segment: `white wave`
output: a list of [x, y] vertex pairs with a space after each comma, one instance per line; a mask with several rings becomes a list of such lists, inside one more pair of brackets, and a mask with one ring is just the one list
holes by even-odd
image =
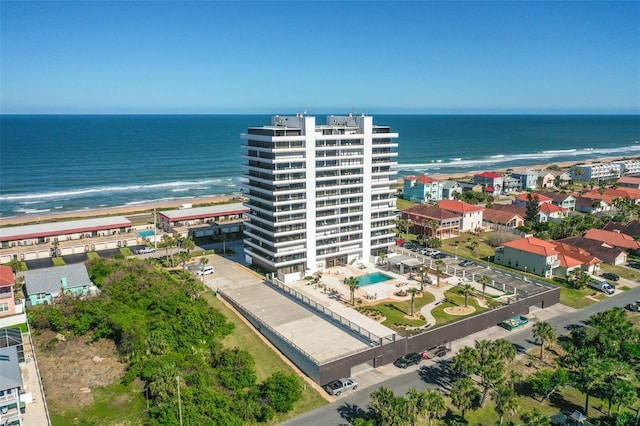
[[29, 214], [44, 213], [48, 212], [52, 209], [15, 209], [14, 212], [26, 214]]
[[16, 201], [23, 200], [34, 201], [34, 199], [44, 199], [66, 197], [75, 197], [75, 198], [92, 194], [105, 194], [119, 192], [142, 192], [150, 190], [157, 190], [165, 188], [169, 190], [186, 186], [188, 187], [218, 185], [226, 185], [226, 179], [209, 179], [197, 181], [187, 181], [167, 182], [154, 184], [101, 187], [76, 189], [72, 190], [15, 195], [8, 195], [0, 196], [0, 201]]
[[494, 155], [490, 157], [492, 158], [502, 158], [506, 156], [503, 154], [498, 154], [500, 155]]
[[462, 161], [462, 158], [452, 158], [451, 161], [455, 162], [459, 162]]
[[44, 201], [23, 201], [18, 204], [23, 205], [27, 205], [40, 204], [44, 203]]
[[[567, 149], [565, 150], [548, 150], [542, 151], [542, 153], [551, 154], [563, 154], [572, 153], [578, 151], [575, 149]], [[590, 149], [588, 148], [584, 149], [586, 150]]]

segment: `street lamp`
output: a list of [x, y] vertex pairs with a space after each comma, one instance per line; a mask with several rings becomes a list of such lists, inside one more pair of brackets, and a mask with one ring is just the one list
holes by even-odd
[[526, 277], [527, 271], [527, 266], [525, 266], [524, 269], [525, 269], [525, 273], [524, 280], [527, 281], [527, 275]]

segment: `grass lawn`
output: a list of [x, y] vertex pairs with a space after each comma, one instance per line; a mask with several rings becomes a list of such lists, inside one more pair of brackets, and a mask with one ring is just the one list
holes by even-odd
[[120, 252], [123, 256], [127, 257], [128, 256], [132, 256], [133, 254], [133, 253], [130, 248], [126, 247], [122, 247], [124, 248], [120, 248]]
[[580, 290], [572, 289], [561, 285], [560, 303], [573, 308], [578, 309], [588, 306], [596, 302], [593, 300], [586, 297], [594, 292], [594, 290], [587, 288]]
[[[454, 288], [444, 293], [447, 300], [447, 302], [441, 304], [434, 308], [430, 313], [436, 318], [436, 327], [449, 323], [474, 315], [478, 314], [487, 310], [488, 309], [480, 306], [473, 295], [470, 295], [468, 301], [470, 306], [474, 307], [475, 311], [467, 315], [451, 315], [445, 312], [444, 310], [449, 307], [460, 306], [464, 306], [464, 296], [458, 292], [456, 288]], [[487, 303], [500, 305], [500, 303], [487, 299]]]
[[87, 256], [89, 260], [93, 260], [100, 259], [100, 257], [97, 252], [89, 252], [88, 251]]
[[598, 273], [599, 276], [603, 272], [610, 272], [618, 274], [620, 277], [636, 281], [640, 281], [640, 270], [629, 269], [619, 266], [606, 264], [602, 263], [600, 266], [600, 273]]
[[105, 387], [92, 388], [94, 402], [88, 406], [79, 407], [75, 410], [65, 410], [59, 411], [51, 409], [52, 426], [73, 425], [113, 424], [121, 425], [141, 425], [146, 423], [146, 405], [143, 388], [135, 382], [128, 386], [118, 383]]
[[[231, 322], [235, 324], [235, 328], [231, 335], [227, 336], [222, 343], [227, 347], [236, 347], [250, 352], [256, 362], [255, 367], [258, 381], [262, 381], [277, 371], [283, 371], [290, 374], [295, 372], [281, 357], [274, 349], [262, 340], [257, 332], [233, 311], [220, 301], [210, 290], [202, 295], [212, 307], [218, 310]], [[279, 424], [288, 419], [309, 411], [328, 403], [313, 386], [306, 385], [301, 398], [286, 416], [277, 415], [270, 424]]]
[[62, 266], [67, 265], [62, 257], [53, 257], [52, 260], [54, 266]]
[[[364, 307], [358, 310], [362, 311], [375, 311], [386, 317], [382, 324], [393, 329], [407, 327], [419, 327], [426, 324], [425, 319], [413, 319], [407, 318], [411, 312], [411, 299], [397, 302], [382, 302], [378, 304]], [[414, 302], [414, 313], [419, 313], [421, 307], [436, 300], [434, 295], [426, 291], [421, 295], [416, 295]]]

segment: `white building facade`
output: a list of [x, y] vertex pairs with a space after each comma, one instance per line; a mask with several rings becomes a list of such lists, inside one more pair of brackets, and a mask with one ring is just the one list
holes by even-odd
[[244, 171], [244, 195], [248, 200], [244, 205], [251, 210], [246, 215], [244, 244], [246, 260], [276, 274], [279, 279], [286, 281], [300, 278], [301, 274], [333, 266], [361, 261], [373, 262], [394, 244], [395, 192], [393, 188], [397, 153], [397, 133], [392, 133], [390, 127], [373, 125], [373, 117], [362, 115], [328, 116], [325, 124], [316, 124], [316, 117], [299, 114], [295, 116], [273, 116], [270, 125], [250, 128], [242, 137], [247, 143], [243, 145]]

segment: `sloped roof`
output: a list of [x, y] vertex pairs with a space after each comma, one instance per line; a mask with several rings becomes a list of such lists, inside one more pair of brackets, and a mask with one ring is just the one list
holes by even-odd
[[536, 194], [539, 196], [544, 196], [553, 200], [554, 201], [559, 202], [563, 202], [570, 198], [572, 198], [575, 200], [576, 197], [572, 194], [569, 193], [551, 192], [532, 191], [532, 193]]
[[72, 264], [62, 266], [47, 268], [24, 272], [26, 293], [29, 295], [41, 293], [55, 294], [61, 291], [63, 277], [67, 281], [67, 288], [74, 288], [92, 284], [84, 264]]
[[0, 228], [0, 241], [9, 241], [41, 237], [46, 237], [77, 233], [90, 232], [96, 230], [105, 230], [121, 228], [127, 228], [132, 226], [132, 222], [122, 216], [94, 218], [68, 221], [34, 224], [13, 227]]
[[602, 242], [584, 237], [570, 237], [558, 241], [572, 246], [582, 248], [598, 258], [608, 262], [613, 263], [613, 260], [617, 258], [624, 253], [621, 249], [608, 246]]
[[557, 257], [560, 263], [560, 266], [566, 268], [570, 268], [578, 266], [584, 264], [581, 261], [570, 256], [563, 254], [559, 254]]
[[586, 250], [580, 247], [572, 245], [566, 242], [559, 241], [555, 243], [556, 245], [556, 251], [563, 254], [571, 257], [579, 261], [584, 264], [594, 265], [603, 261]]
[[442, 183], [444, 189], [451, 189], [455, 187], [456, 186], [460, 186], [460, 184], [458, 181], [452, 180], [443, 180]]
[[406, 181], [416, 181], [421, 184], [426, 184], [431, 183], [440, 182], [440, 180], [426, 175], [421, 175], [423, 176], [408, 176], [403, 179]]
[[15, 284], [14, 274], [13, 273], [13, 269], [9, 266], [4, 265], [0, 265], [0, 287], [9, 286], [11, 286]]
[[490, 209], [485, 209], [483, 212], [483, 219], [488, 222], [492, 223], [501, 224], [506, 224], [510, 222], [515, 218], [520, 218], [523, 222], [524, 218], [519, 215], [515, 213], [509, 211], [505, 211]]
[[524, 206], [515, 205], [511, 204], [502, 204], [496, 203], [492, 206], [494, 210], [507, 211], [518, 215], [522, 217], [526, 217], [526, 207]]
[[600, 241], [612, 246], [634, 250], [640, 249], [640, 243], [634, 240], [631, 236], [617, 232], [602, 230], [604, 229], [589, 229], [584, 235], [584, 237], [595, 240]]
[[630, 176], [624, 176], [617, 180], [618, 183], [625, 184], [629, 184], [636, 185], [640, 186], [640, 177]]
[[459, 216], [446, 210], [441, 209], [433, 206], [427, 205], [416, 205], [409, 208], [403, 210], [400, 212], [420, 216], [426, 218], [424, 219], [442, 220], [459, 219]]
[[438, 202], [438, 206], [442, 209], [454, 212], [463, 213], [467, 213], [484, 210], [484, 208], [479, 206], [474, 205], [460, 201], [450, 200], [442, 200]]
[[484, 173], [479, 173], [474, 175], [474, 176], [486, 178], [501, 178], [502, 176], [503, 175], [493, 172], [482, 172]]
[[635, 220], [626, 224], [610, 221], [604, 228], [604, 230], [615, 232], [620, 232], [629, 236], [640, 235], [640, 220]]
[[535, 237], [527, 237], [505, 243], [503, 246], [512, 248], [527, 252], [544, 256], [551, 256], [557, 253], [555, 244], [550, 242], [545, 241]]
[[7, 347], [0, 348], [0, 384], [1, 382], [0, 390], [7, 390], [17, 388], [22, 388], [23, 385], [17, 350], [16, 346], [9, 346]]
[[[533, 192], [532, 194], [531, 192], [532, 201], [536, 197], [538, 198], [538, 202], [541, 203], [549, 203], [553, 200], [552, 199], [541, 193]], [[529, 193], [522, 193], [516, 197], [516, 200], [527, 202], [528, 202]]]
[[159, 216], [164, 216], [170, 221], [178, 221], [191, 220], [222, 215], [238, 215], [249, 211], [250, 209], [246, 207], [241, 203], [232, 203], [230, 204], [224, 204], [209, 206], [186, 209], [178, 209], [159, 212]]
[[598, 201], [603, 202], [607, 205], [611, 203], [602, 200], [601, 198], [592, 198], [581, 196], [580, 196], [576, 198], [576, 203], [575, 201], [576, 206], [592, 207], [594, 201]]
[[540, 207], [540, 212], [547, 214], [547, 215], [550, 214], [569, 211], [569, 209], [564, 208], [551, 203], [543, 203]]

